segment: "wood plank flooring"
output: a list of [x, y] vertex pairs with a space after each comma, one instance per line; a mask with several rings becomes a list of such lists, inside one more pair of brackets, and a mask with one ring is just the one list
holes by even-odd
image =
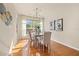
[[[79, 56], [79, 51], [77, 51], [73, 49], [63, 45], [54, 41], [51, 41], [51, 52], [49, 54], [46, 48], [45, 48], [44, 52], [42, 49], [36, 48], [34, 48], [30, 43], [29, 52], [29, 56]], [[23, 55], [22, 49], [23, 51], [24, 44], [26, 41], [27, 40], [23, 39], [21, 40], [17, 43], [15, 48], [12, 50], [12, 54], [10, 55], [17, 56], [23, 56], [22, 53]], [[27, 52], [26, 51], [26, 53], [27, 53]], [[26, 56], [27, 56], [27, 55], [26, 54]]]
[[[79, 56], [79, 51], [73, 49], [63, 45], [57, 42], [53, 41], [51, 43], [51, 48], [54, 52], [54, 55], [57, 56]], [[52, 53], [52, 52], [51, 51], [51, 53]]]

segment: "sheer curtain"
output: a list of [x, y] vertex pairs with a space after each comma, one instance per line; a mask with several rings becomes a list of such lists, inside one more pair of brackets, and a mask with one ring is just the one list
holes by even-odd
[[22, 36], [25, 37], [26, 35], [26, 20], [22, 20]]

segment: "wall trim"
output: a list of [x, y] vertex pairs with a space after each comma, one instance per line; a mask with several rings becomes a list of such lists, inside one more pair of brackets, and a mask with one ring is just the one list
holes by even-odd
[[66, 44], [62, 42], [55, 40], [51, 40], [54, 41], [55, 41], [61, 44], [73, 49], [79, 51], [79, 49]]

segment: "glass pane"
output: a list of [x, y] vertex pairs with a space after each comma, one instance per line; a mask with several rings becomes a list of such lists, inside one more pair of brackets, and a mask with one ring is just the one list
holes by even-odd
[[22, 35], [24, 36], [30, 32], [28, 31], [33, 31], [37, 34], [42, 34], [43, 32], [43, 21], [41, 20], [37, 20], [25, 19], [27, 20], [23, 20], [22, 23]]
[[43, 31], [43, 22], [39, 20], [34, 20], [32, 21], [33, 23], [33, 28], [36, 30], [36, 34], [41, 34]]
[[32, 20], [27, 19], [26, 21], [26, 25], [27, 29], [32, 29]]

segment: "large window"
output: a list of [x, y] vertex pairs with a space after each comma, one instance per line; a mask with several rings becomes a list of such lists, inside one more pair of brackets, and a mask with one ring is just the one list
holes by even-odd
[[[27, 20], [23, 20], [22, 23], [22, 35], [25, 36], [27, 36], [25, 35], [29, 33], [27, 32], [34, 30], [38, 32], [39, 31], [41, 33], [42, 33], [44, 29], [43, 28], [43, 21], [41, 20], [37, 20], [29, 19], [25, 19]], [[39, 30], [36, 30], [38, 28], [39, 26]]]

